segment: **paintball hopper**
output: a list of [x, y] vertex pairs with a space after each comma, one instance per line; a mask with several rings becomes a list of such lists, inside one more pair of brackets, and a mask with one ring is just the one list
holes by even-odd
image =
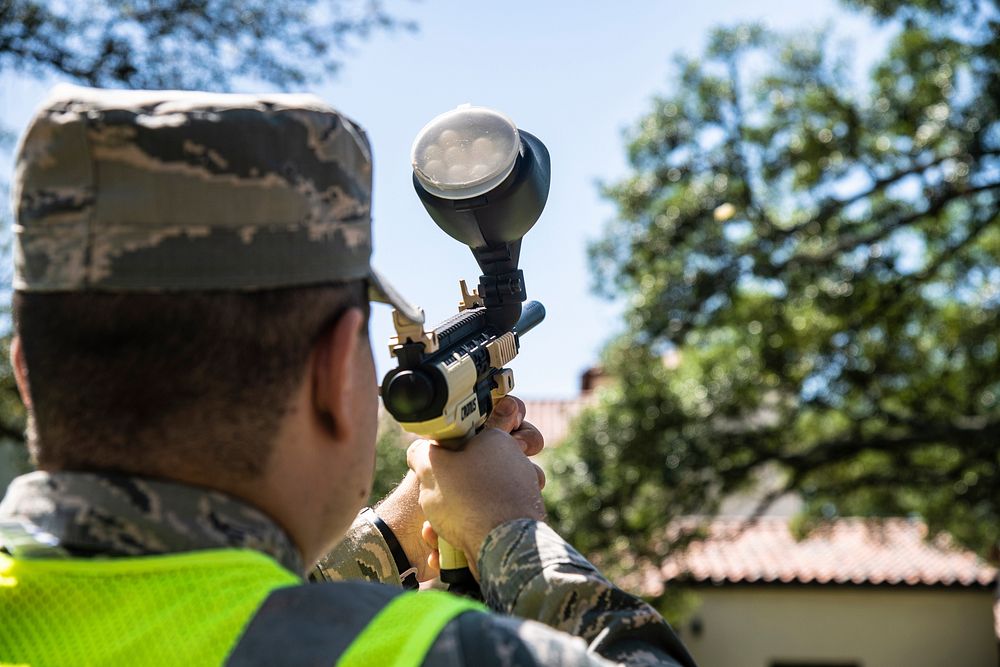
[[521, 240], [537, 221], [546, 203], [550, 181], [550, 161], [547, 149], [535, 136], [521, 130], [505, 115], [487, 108], [464, 105], [435, 118], [423, 128], [414, 141], [411, 155], [414, 187], [426, 210], [439, 227], [455, 239], [469, 246], [482, 271], [478, 291], [491, 324], [501, 330], [509, 330], [518, 320], [526, 295], [523, 274], [518, 268]]

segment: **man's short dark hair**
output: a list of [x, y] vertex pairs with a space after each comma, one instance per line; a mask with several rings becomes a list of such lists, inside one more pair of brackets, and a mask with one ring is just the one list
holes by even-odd
[[239, 292], [108, 293], [92, 292], [41, 293], [16, 292], [13, 299], [15, 327], [22, 340], [32, 402], [27, 439], [34, 461], [43, 469], [108, 470], [161, 477], [194, 466], [238, 479], [256, 478], [265, 468], [276, 433], [293, 391], [302, 379], [312, 345], [353, 305], [369, 312], [364, 281], [339, 284]]

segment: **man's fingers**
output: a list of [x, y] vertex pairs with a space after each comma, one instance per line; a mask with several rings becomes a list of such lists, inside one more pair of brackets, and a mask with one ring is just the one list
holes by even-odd
[[520, 444], [525, 455], [529, 456], [533, 456], [541, 452], [544, 447], [544, 439], [540, 431], [533, 425], [526, 421], [522, 421], [520, 427], [511, 434]]
[[524, 453], [537, 451], [543, 443], [536, 429], [529, 425], [524, 428], [519, 440], [495, 425], [510, 427], [520, 426], [523, 419], [523, 403], [511, 397], [498, 411], [498, 416], [492, 420], [493, 426], [470, 438], [461, 451], [449, 451], [429, 441], [416, 441], [407, 450], [408, 465], [414, 470], [420, 486], [418, 501], [427, 520], [433, 523], [434, 528], [422, 527], [421, 534], [428, 549], [434, 544], [444, 544], [436, 539], [438, 535], [466, 554], [477, 554], [482, 542], [492, 529], [506, 521], [522, 518], [541, 519], [544, 515], [539, 489], [545, 482], [544, 476]]
[[430, 523], [425, 521], [423, 524], [421, 532], [422, 539], [433, 549], [438, 549], [438, 537]]
[[484, 424], [484, 428], [496, 428], [505, 432], [510, 433], [520, 427], [525, 415], [526, 408], [524, 402], [514, 396], [508, 395], [500, 400], [495, 404], [492, 412]]
[[536, 464], [533, 463], [534, 468], [538, 479], [539, 489], [544, 489], [546, 482], [546, 476], [542, 468]]
[[420, 477], [422, 472], [427, 469], [429, 463], [428, 459], [429, 455], [429, 447], [433, 445], [429, 440], [419, 439], [411, 443], [407, 450], [406, 458], [408, 467], [412, 470]]
[[430, 523], [425, 521], [421, 530], [421, 536], [425, 543], [432, 548], [427, 557], [426, 561], [429, 569], [436, 572], [440, 571], [440, 557], [438, 549], [438, 537]]

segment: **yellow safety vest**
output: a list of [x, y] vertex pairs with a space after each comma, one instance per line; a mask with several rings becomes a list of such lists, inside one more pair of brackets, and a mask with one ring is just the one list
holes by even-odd
[[[228, 549], [199, 551], [169, 555], [105, 559], [19, 559], [0, 554], [0, 665], [29, 665], [39, 667], [54, 665], [221, 665], [264, 600], [276, 589], [303, 584], [301, 579], [264, 554], [249, 550]], [[442, 628], [462, 611], [485, 609], [479, 604], [443, 593], [403, 593], [383, 608], [341, 656], [338, 665], [412, 667], [419, 666]]]

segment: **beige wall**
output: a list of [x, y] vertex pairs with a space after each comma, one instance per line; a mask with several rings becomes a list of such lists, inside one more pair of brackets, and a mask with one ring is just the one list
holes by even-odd
[[695, 589], [703, 603], [691, 619], [701, 619], [702, 634], [695, 638], [690, 620], [678, 630], [701, 667], [770, 667], [776, 661], [858, 664], [864, 667], [995, 667], [998, 663], [997, 643], [994, 636], [993, 591], [822, 587], [770, 586], [736, 586]]

